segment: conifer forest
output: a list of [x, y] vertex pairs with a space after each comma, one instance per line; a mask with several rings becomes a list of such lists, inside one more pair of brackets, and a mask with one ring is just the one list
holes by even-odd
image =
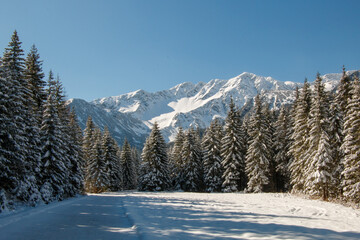
[[51, 71], [45, 76], [42, 69], [42, 60], [34, 44], [26, 55], [15, 30], [0, 60], [0, 211], [13, 208], [19, 202], [30, 206], [64, 200], [79, 194], [129, 190], [136, 189], [140, 191], [243, 192], [251, 193], [268, 192], [288, 192], [305, 195], [327, 201], [337, 200], [356, 204], [360, 204], [360, 82], [358, 78], [348, 76], [345, 70], [336, 91], [327, 93], [319, 73], [311, 87], [306, 78], [302, 88], [296, 90], [295, 102], [277, 109], [271, 109], [260, 93], [255, 99], [253, 108], [246, 113], [231, 100], [226, 121], [214, 120], [207, 129], [179, 129], [174, 143], [166, 143], [156, 122], [142, 149], [133, 148], [126, 139], [121, 147], [113, 138], [106, 127], [102, 132], [89, 115], [84, 131], [79, 126], [75, 111], [67, 106], [65, 92], [59, 77]]

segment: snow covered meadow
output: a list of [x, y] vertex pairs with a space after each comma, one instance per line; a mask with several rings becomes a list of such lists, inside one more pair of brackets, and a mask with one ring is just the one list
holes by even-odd
[[270, 193], [249, 194], [239, 193], [200, 193], [178, 192], [147, 192], [127, 191], [123, 192], [111, 192], [99, 194], [91, 194], [58, 202], [54, 202], [34, 208], [18, 209], [14, 212], [0, 214], [0, 240], [35, 239], [75, 239], [80, 240], [103, 239], [202, 239], [328, 239], [337, 239], [341, 240], [360, 239], [360, 210], [328, 202], [304, 199], [290, 194]]
[[252, 194], [232, 193], [197, 193], [175, 192], [122, 192], [110, 194], [121, 197], [126, 212], [136, 226], [141, 238], [146, 239], [320, 239], [360, 239], [360, 211], [332, 203], [314, 200], [303, 199], [289, 194], [271, 193]]

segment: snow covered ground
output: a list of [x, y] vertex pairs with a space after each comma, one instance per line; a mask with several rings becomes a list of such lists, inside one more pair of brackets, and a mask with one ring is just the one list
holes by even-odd
[[87, 239], [180, 239], [340, 239], [344, 240], [355, 239], [360, 239], [360, 211], [332, 203], [304, 199], [287, 194], [282, 194], [200, 193], [166, 192], [153, 193], [145, 192], [130, 192], [106, 193], [86, 196], [34, 208], [24, 209], [11, 214], [0, 214], [0, 239], [8, 240], [17, 239]]
[[336, 204], [325, 202], [304, 199], [287, 194], [261, 194], [221, 193], [217, 194], [172, 192], [168, 193], [156, 193], [126, 192], [115, 194], [122, 197], [126, 211], [135, 223], [139, 233], [143, 239], [323, 239], [360, 239], [360, 210], [356, 210]]

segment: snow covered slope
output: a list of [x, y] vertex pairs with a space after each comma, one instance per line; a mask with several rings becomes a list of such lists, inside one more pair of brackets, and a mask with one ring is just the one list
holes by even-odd
[[[245, 72], [237, 76], [228, 80], [213, 79], [207, 83], [201, 82], [197, 84], [186, 82], [178, 85], [170, 89], [151, 93], [141, 90], [117, 96], [107, 97], [95, 100], [86, 106], [93, 107], [99, 116], [99, 120], [94, 120], [96, 124], [105, 125], [109, 119], [111, 125], [121, 125], [118, 129], [126, 128], [128, 132], [133, 131], [136, 136], [142, 136], [147, 134], [154, 122], [158, 123], [166, 140], [172, 141], [177, 133], [177, 130], [180, 126], [186, 129], [190, 127], [198, 127], [203, 128], [207, 127], [214, 118], [218, 118], [225, 119], [231, 97], [232, 97], [239, 108], [243, 107], [246, 103], [251, 102], [258, 93], [262, 93], [265, 99], [269, 102], [271, 107], [278, 107], [282, 104], [290, 104], [294, 99], [294, 91], [297, 86], [301, 87], [302, 83], [282, 82], [269, 77], [258, 76], [252, 73]], [[341, 73], [323, 75], [323, 78], [326, 85], [326, 89], [330, 91], [335, 88], [341, 77]], [[83, 125], [86, 120], [85, 112], [84, 110], [79, 118]], [[73, 101], [70, 105], [74, 105], [76, 109], [80, 110], [81, 106], [76, 107], [77, 103]], [[107, 113], [107, 116], [103, 118], [100, 112]], [[88, 116], [92, 110], [88, 109]], [[116, 117], [112, 121], [109, 117]]]

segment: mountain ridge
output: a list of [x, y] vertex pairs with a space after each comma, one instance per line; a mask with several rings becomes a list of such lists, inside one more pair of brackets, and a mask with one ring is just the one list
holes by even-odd
[[[185, 82], [179, 84], [169, 89], [151, 93], [141, 89], [121, 95], [101, 98], [89, 102], [77, 100], [69, 100], [69, 105], [74, 107], [78, 115], [80, 124], [83, 129], [86, 115], [94, 115], [93, 120], [102, 129], [106, 124], [110, 124], [109, 129], [111, 133], [116, 135], [115, 139], [121, 144], [124, 138], [120, 136], [122, 134], [133, 144], [140, 148], [151, 128], [154, 123], [157, 122], [166, 140], [170, 141], [174, 140], [178, 128], [182, 126], [185, 130], [190, 127], [198, 127], [203, 128], [207, 127], [214, 118], [224, 119], [226, 116], [230, 99], [233, 98], [237, 106], [241, 107], [254, 98], [258, 94], [262, 94], [263, 98], [269, 103], [272, 108], [278, 107], [282, 104], [289, 104], [293, 102], [294, 98], [294, 91], [297, 87], [301, 88], [304, 83], [296, 83], [289, 81], [283, 82], [270, 77], [257, 76], [253, 73], [245, 72], [237, 76], [227, 80], [219, 79], [213, 79], [206, 83], [202, 82], [197, 83]], [[325, 86], [328, 91], [334, 90], [343, 73], [332, 73], [323, 75]], [[352, 74], [354, 70], [347, 73]]]

